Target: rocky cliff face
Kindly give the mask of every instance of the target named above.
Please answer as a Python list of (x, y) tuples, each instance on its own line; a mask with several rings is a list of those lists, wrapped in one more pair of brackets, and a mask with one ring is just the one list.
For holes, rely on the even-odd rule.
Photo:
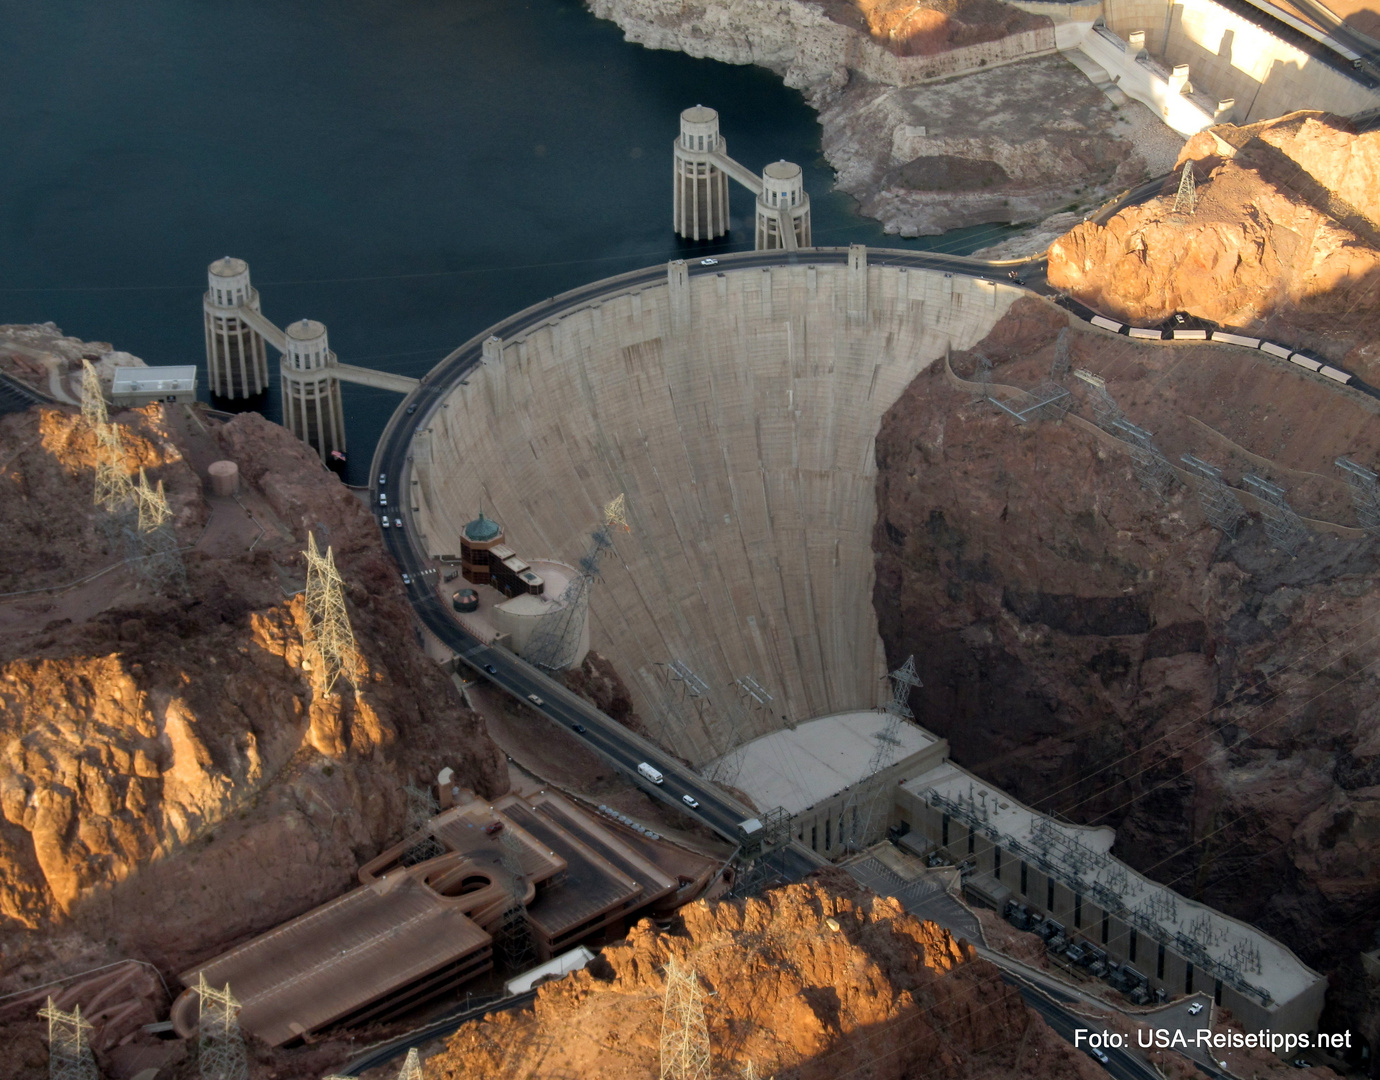
[(657, 1074), (666, 964), (671, 958), (694, 965), (703, 991), (715, 1075), (739, 1075), (751, 1061), (757, 1075), (804, 1080), (835, 1078), (860, 1067), (878, 1080), (913, 1076), (995, 1078), (1023, 1073), (1036, 1077), (1096, 1077), (1097, 1065), (1054, 1035), (992, 967), (939, 927), (907, 915), (895, 901), (866, 896), (843, 877), (769, 892), (762, 900), (697, 903), (680, 911), (679, 925), (668, 934), (643, 921), (621, 943), (606, 947), (589, 969), (541, 989), (534, 1011), (499, 1014), (456, 1034), (443, 1052), (426, 1060), (427, 1075), (452, 1080), (504, 1080), (535, 1075), (631, 1080)]
[(931, 234), (979, 222), (1035, 222), (1057, 210), (1097, 206), (1112, 192), (1166, 168), (1183, 141), (1134, 102), (1119, 112), (1071, 63), (1053, 55), (1053, 27), (1047, 18), (987, 0), (721, 0), (689, 4), (674, 0), (586, 0), (595, 15), (617, 22), (631, 42), (732, 63), (761, 65), (777, 73), (821, 113), (824, 155), (839, 174), (838, 187), (858, 199), (864, 213), (882, 221), (888, 232), (908, 236)]
[(1081, 223), (1049, 247), (1049, 280), (1096, 309), (1143, 326), (1154, 325), (1180, 311), (1228, 326), (1266, 333), (1375, 375), (1375, 310), (1380, 290), (1380, 133), (1354, 134), (1345, 120), (1319, 113), (1298, 113), (1243, 129), (1228, 124), (1197, 135), (1184, 148), (1179, 162), (1192, 161), (1200, 200), (1192, 215), (1173, 214), (1174, 185), (1160, 198), (1121, 211), (1105, 225)]
[[(1273, 548), (1255, 519), (1232, 544), (1206, 525), (1194, 495), (1179, 485), (1164, 500), (1142, 490), (1123, 451), (1068, 422), (1020, 425), (969, 391), (952, 388), (937, 367), (916, 380), (885, 418), (878, 439), (877, 612), (891, 662), (914, 652), (926, 688), (916, 698), (919, 722), (949, 738), (954, 758), (1020, 798), (1085, 823), (1110, 823), (1118, 828), (1117, 854), (1153, 877), (1265, 928), (1334, 980), (1330, 1015), (1375, 1035), (1376, 1018), (1357, 954), (1371, 945), (1380, 893), (1380, 748), (1372, 619), (1380, 612), (1376, 539), (1319, 532), (1292, 557)], [(1333, 457), (1349, 452), (1368, 462), (1380, 456), (1375, 410), (1262, 357), (1230, 348), (1145, 347), (1079, 327), (1070, 331), (1072, 363), (1096, 371), (1132, 422), (1150, 430), (1171, 462), (1187, 451), (1223, 466), (1231, 483), (1250, 470), (1283, 482), (1302, 515), (1354, 523)], [(995, 363), (993, 382), (1030, 387), (1047, 377), (1065, 315), (1033, 301), (1020, 301), (978, 348)], [(972, 371), (972, 356), (955, 356), (958, 372)]]
[[(38, 409), (0, 419), (0, 500), (5, 544), (17, 557), (5, 565), (7, 593), (73, 581), (110, 566), (101, 576), (66, 590), (0, 597), (0, 993), (128, 955), (173, 971), (325, 900), (350, 884), (359, 863), (396, 838), (404, 822), (403, 788), (450, 764), (465, 784), (490, 795), (507, 790), (506, 766), (476, 715), (463, 708), (452, 685), (415, 643), (407, 606), (368, 509), (285, 430), (248, 413), (221, 427), (156, 407), (121, 415), (130, 464), (143, 463), (168, 489), (187, 566), (187, 588), (160, 596), (133, 577), (90, 502), (93, 456), (90, 436), (73, 410)], [(365, 665), (358, 691), (342, 683), (332, 695), (315, 690), (303, 659), (302, 547), (307, 527), (331, 546), (348, 586), (347, 607)], [(239, 502), (202, 497), (198, 464), (221, 456), (238, 462), (244, 482)]]

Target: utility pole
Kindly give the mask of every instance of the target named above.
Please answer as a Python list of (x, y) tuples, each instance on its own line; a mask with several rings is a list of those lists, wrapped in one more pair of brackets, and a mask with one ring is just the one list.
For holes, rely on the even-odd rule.
[(56, 1007), (50, 995), (44, 1008), (39, 1011), (39, 1017), (48, 1021), (49, 1061), (49, 1080), (99, 1080), (99, 1075), (89, 1041), (92, 1025), (82, 1018), (79, 1004), (70, 1014)]
[(666, 983), (660, 1044), (660, 1080), (712, 1080), (711, 1048), (703, 1007), (704, 993), (692, 964), (671, 958), (665, 967)]
[(313, 682), (321, 694), (329, 694), (338, 678), (342, 676), (358, 690), (360, 659), (343, 597), (343, 582), (334, 563), (332, 548), (328, 546), (324, 554), (319, 551), (313, 533), (309, 532), (308, 545), (305, 554), (307, 565), (305, 600), (309, 633), (305, 645), (310, 658)]

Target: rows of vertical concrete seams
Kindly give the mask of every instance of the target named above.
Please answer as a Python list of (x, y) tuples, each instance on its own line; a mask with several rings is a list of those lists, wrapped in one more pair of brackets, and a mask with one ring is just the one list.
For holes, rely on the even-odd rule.
[[(421, 532), (432, 555), (456, 550), (460, 528), (480, 510), (501, 520), (511, 546), (529, 556), (576, 561), (608, 500), (626, 492), (630, 532), (618, 532), (591, 604), (591, 645), (615, 664), (654, 736), (698, 765), (746, 739), (810, 717), (871, 706), (886, 698), (885, 661), (873, 609), (874, 439), (882, 416), (920, 371), (946, 353), (980, 341), (1017, 295), (1012, 289), (957, 275), (876, 264), (886, 253), (873, 252), (873, 264), (733, 268), (686, 278), (674, 263), (670, 281), (575, 306), (517, 339), (488, 347), (485, 364), (452, 390), (414, 447), (414, 500)], [(767, 693), (747, 694), (747, 679)]]

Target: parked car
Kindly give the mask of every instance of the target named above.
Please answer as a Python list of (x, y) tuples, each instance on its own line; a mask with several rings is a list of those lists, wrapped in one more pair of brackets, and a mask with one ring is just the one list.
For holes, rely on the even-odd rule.
[(1190, 1015), (1197, 1015), (1203, 1010), (1203, 1003), (1200, 1001), (1196, 1001), (1189, 1007), (1188, 1011)]

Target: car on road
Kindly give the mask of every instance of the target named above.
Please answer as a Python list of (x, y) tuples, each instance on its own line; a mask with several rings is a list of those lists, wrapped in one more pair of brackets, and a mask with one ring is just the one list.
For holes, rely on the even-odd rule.
[(385, 514), (381, 519), (381, 527), (385, 529), (390, 528), (390, 522), (388, 517)]
[(586, 732), (586, 728), (582, 725), (577, 723), (571, 725), (571, 729), (578, 734), (582, 734)]
[(1195, 1001), (1188, 1009), (1189, 1014), (1195, 1016), (1201, 1012), (1203, 1008), (1203, 1003), (1200, 1001)]
[(718, 265), (718, 260), (714, 258), (706, 258), (700, 260), (700, 265), (709, 266)]
[(380, 473), (379, 478), (378, 484), (382, 485), (386, 483), (386, 473)]
[(527, 694), (527, 699), (535, 705), (540, 707), (544, 705), (544, 702), (542, 698), (535, 694)]
[(496, 668), (491, 664), (485, 664), (484, 669), (487, 673), (492, 674), (496, 674)]
[(403, 523), (401, 517), (394, 517), (394, 526), (397, 528), (403, 528)]
[(682, 795), (682, 801), (688, 806), (693, 809), (697, 809), (700, 804), (689, 794)]
[(405, 572), (401, 575), (404, 585), (409, 586), (412, 584), (412, 577), (407, 573)]
[(1097, 1048), (1093, 1047), (1088, 1049), (1088, 1053), (1104, 1065), (1109, 1064), (1109, 1059), (1105, 1052)]
[(387, 506), (387, 498), (385, 493), (380, 493), (379, 500), (381, 506)]
[(406, 410), (406, 414), (409, 415), (413, 414), (416, 410), (417, 404), (413, 402)]

